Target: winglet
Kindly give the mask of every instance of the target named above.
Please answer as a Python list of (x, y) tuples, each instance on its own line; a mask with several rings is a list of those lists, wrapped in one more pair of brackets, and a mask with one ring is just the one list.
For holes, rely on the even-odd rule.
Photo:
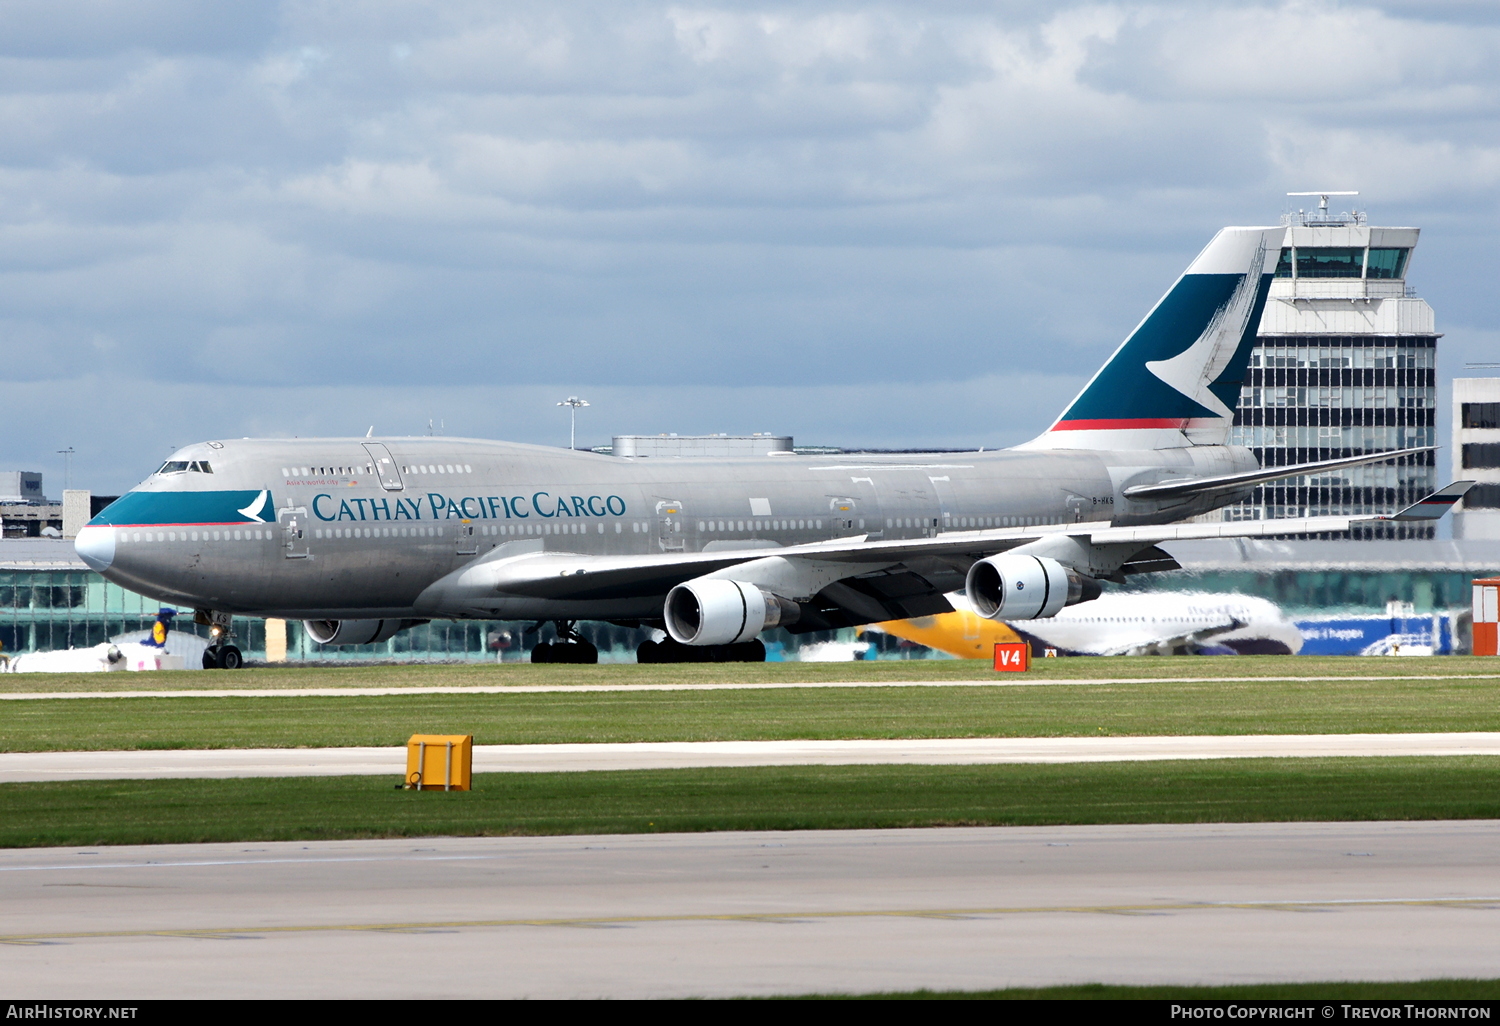
[(1389, 517), (1380, 518), (1395, 521), (1423, 521), (1440, 519), (1471, 488), (1475, 485), (1475, 481), (1457, 481), (1444, 487)]

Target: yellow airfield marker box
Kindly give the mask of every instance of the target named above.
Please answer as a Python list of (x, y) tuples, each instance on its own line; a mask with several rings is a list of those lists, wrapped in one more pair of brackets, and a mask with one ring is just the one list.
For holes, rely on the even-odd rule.
[(408, 740), (405, 788), (420, 790), (471, 790), (473, 735), (430, 735), (416, 734)]

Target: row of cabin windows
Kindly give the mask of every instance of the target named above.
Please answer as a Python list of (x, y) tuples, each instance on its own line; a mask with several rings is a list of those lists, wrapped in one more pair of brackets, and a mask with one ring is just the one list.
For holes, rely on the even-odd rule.
[(198, 541), (261, 540), (270, 540), (273, 536), (271, 530), (214, 530), (191, 531), (183, 530), (161, 531), (132, 531), (121, 531), (119, 536), (122, 541), (133, 543), (144, 542)]
[[(739, 521), (698, 521), (698, 532), (751, 532), (773, 530), (797, 530), (822, 529), (824, 521), (820, 520), (761, 520)], [(864, 527), (864, 521), (860, 520), (858, 525)]]
[[(283, 477), (334, 476), (345, 476), (356, 473), (372, 474), (376, 471), (372, 464), (366, 464), (361, 467), (345, 466), (325, 466), (281, 468)], [(402, 466), (401, 470), (402, 474), (452, 474), (473, 472), (471, 465), (434, 465), (416, 465)]]

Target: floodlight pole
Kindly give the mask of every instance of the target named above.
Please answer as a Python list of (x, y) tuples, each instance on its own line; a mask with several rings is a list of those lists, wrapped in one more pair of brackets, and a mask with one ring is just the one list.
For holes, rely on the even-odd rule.
[(576, 449), (576, 415), (578, 408), (590, 406), (588, 402), (575, 396), (571, 396), (555, 405), (560, 406), (568, 406), (570, 410), (570, 450)]
[(71, 455), (75, 454), (75, 449), (70, 446), (63, 450), (58, 450), (57, 453), (65, 456), (65, 490), (71, 489)]

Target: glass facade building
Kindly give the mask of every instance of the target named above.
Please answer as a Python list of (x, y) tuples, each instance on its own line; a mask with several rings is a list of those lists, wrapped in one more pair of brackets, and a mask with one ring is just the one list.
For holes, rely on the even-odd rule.
[[(1432, 308), (1408, 288), (1405, 278), (1419, 229), (1370, 227), (1362, 214), (1321, 214), (1288, 216), (1283, 246), (1241, 394), (1230, 442), (1250, 448), (1264, 466), (1282, 466), (1436, 444), (1436, 343)], [(1223, 520), (1392, 512), (1421, 498), (1437, 487), (1434, 453), (1426, 453), (1388, 463), (1278, 481), (1256, 487), (1249, 498), (1222, 511)], [(1357, 529), (1358, 537), (1431, 538), (1432, 525), (1381, 525)]]

